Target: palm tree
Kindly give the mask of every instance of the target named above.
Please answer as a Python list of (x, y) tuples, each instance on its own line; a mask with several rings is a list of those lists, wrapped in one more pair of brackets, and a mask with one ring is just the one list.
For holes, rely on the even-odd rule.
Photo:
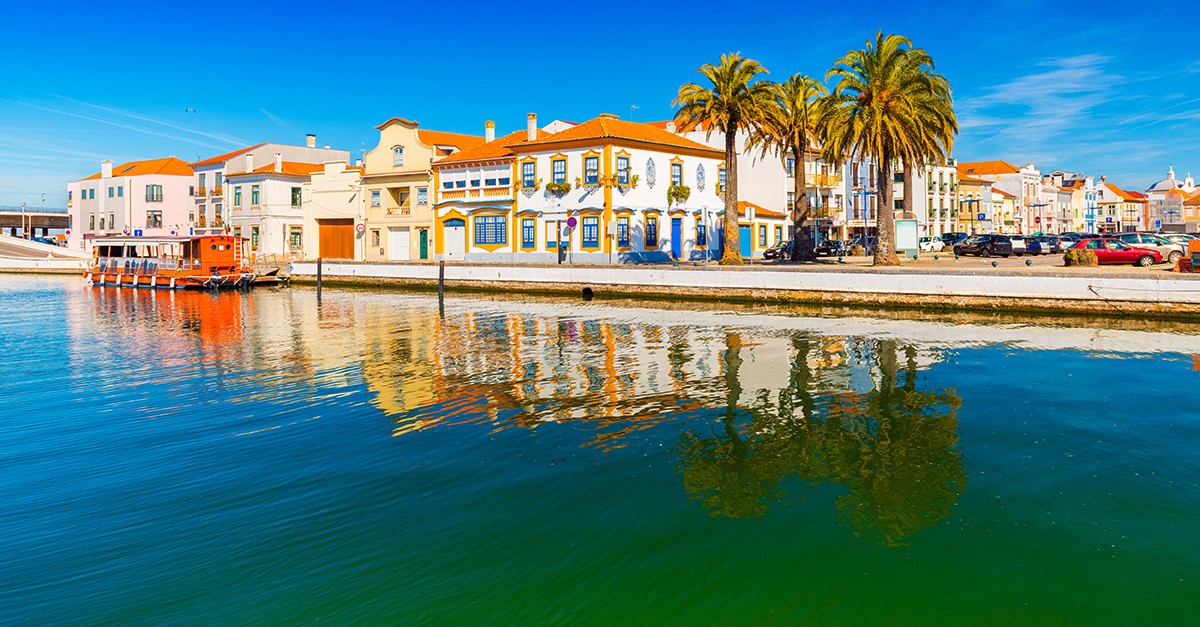
[(793, 222), (793, 234), (792, 261), (814, 258), (812, 239), (801, 237), (802, 230), (810, 215), (807, 193), (804, 157), (814, 136), (817, 119), (818, 101), (827, 95), (824, 85), (810, 76), (797, 74), (778, 86), (776, 98), (760, 131), (752, 135), (748, 147), (761, 146), (764, 156), (771, 152), (790, 155), (794, 162), (794, 205), (791, 209), (791, 218)]
[(826, 81), (837, 80), (831, 93), (824, 101), (817, 131), (824, 140), (823, 155), (828, 160), (841, 162), (852, 154), (871, 159), (877, 164), (879, 187), (878, 239), (873, 260), (877, 265), (898, 265), (895, 249), (895, 222), (892, 186), (893, 166), (897, 160), (913, 164), (949, 156), (957, 127), (948, 80), (933, 71), (933, 60), (923, 49), (913, 48), (910, 39), (896, 35), (885, 35), (879, 30), (874, 42), (867, 40), (865, 49), (849, 51), (827, 74)]
[(756, 75), (769, 73), (756, 61), (742, 57), (739, 53), (721, 54), (719, 65), (706, 64), (697, 70), (712, 84), (711, 88), (692, 83), (683, 84), (671, 105), (679, 107), (674, 120), (682, 132), (703, 125), (709, 137), (716, 130), (725, 135), (725, 156), (726, 170), (723, 253), (720, 262), (724, 265), (741, 265), (743, 261), (740, 253), (738, 231), (738, 188), (736, 136), (739, 130), (755, 131), (762, 125), (775, 94), (774, 85), (767, 80), (755, 80)]

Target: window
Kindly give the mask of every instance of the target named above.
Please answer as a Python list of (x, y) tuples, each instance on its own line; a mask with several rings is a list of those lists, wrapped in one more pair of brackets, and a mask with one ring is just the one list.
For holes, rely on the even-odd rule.
[(198, 176), (198, 188), (202, 190), (206, 189), (206, 174), (201, 172)]
[(378, 229), (373, 229), (371, 233), (371, 247), (379, 247), (381, 240), (381, 231)]
[(466, 186), (466, 179), (462, 180), (455, 181), (455, 187), (458, 188), (465, 188)]
[(95, 188), (88, 190), (89, 195), (89, 199), (94, 199), (95, 197)]
[(584, 184), (597, 184), (599, 181), (599, 157), (584, 157)]
[(123, 197), (123, 186), (117, 186), (116, 190), (117, 192), (117, 197)]
[(718, 193), (725, 193), (726, 189), (727, 173), (725, 166), (721, 165), (718, 169)]
[(565, 183), (567, 178), (566, 169), (567, 163), (565, 159), (557, 159), (552, 162), (552, 181), (557, 184)]
[(497, 184), (497, 180), (494, 178), (485, 178), (484, 181), (485, 186), (489, 186), (489, 187), (498, 185)]
[(68, 190), (68, 201), (71, 201), (73, 198), (73, 191)]
[(108, 219), (109, 227), (112, 228), (116, 228), (115, 216), (112, 212), (108, 215)]
[(106, 224), (104, 215), (102, 214), (101, 213), (99, 224), (99, 230), (103, 231), (104, 229), (105, 231), (105, 224)]
[(630, 221), (629, 217), (617, 217), (617, 243), (618, 247), (630, 247)]
[(240, 208), (242, 205), (242, 186), (235, 186), (234, 191), (234, 206)]
[(893, 204), (894, 202), (894, 211), (902, 211), (904, 208), (904, 203), (903, 199), (894, 199)]
[(214, 204), (214, 226), (222, 226), (224, 225), (222, 211), (223, 207), (222, 204)]
[(586, 248), (597, 248), (599, 245), (599, 217), (595, 216), (586, 216), (582, 218), (582, 246)]
[(474, 220), (474, 244), (479, 245), (502, 245), (507, 243), (507, 215), (494, 215), (492, 216), (477, 216)]
[(290, 227), (289, 238), (289, 247), (293, 249), (298, 249), (302, 248), (302, 227), (294, 226)]
[(630, 168), (629, 157), (617, 157), (617, 170), (618, 184), (623, 185), (628, 185), (630, 181)]
[(759, 247), (765, 248), (767, 245), (767, 241), (768, 233), (766, 225), (759, 225), (758, 242)]
[(424, 205), (428, 204), (428, 189), (424, 187), (417, 188), (417, 205)]
[(291, 206), (295, 208), (301, 206), (301, 187), (291, 187)]
[(498, 184), (501, 186), (506, 186), (511, 185), (511, 177), (500, 177), (498, 180)]
[(250, 235), (251, 248), (257, 250), (259, 246), (260, 232), (260, 227), (256, 226), (251, 226), (251, 237)]
[(783, 226), (775, 226), (774, 231), (775, 242), (779, 243), (783, 241)]
[(904, 173), (902, 170), (894, 173), (894, 182), (899, 183), (904, 183)]
[(188, 214), (188, 222), (190, 223), (194, 223), (195, 221), (195, 212), (194, 208), (190, 208)]
[(444, 181), (443, 184), (443, 188), (444, 190), (448, 190), (453, 189), (454, 185), (453, 181)]
[(795, 167), (795, 161), (793, 157), (786, 157), (786, 172), (788, 176), (794, 175)]
[(658, 248), (657, 225), (657, 216), (645, 216), (645, 248)]
[(146, 202), (162, 202), (163, 198), (162, 185), (146, 185)]
[(533, 218), (524, 218), (522, 221), (522, 248), (534, 248), (536, 245), (536, 220)]
[(215, 186), (219, 188), (223, 185), (223, 173), (217, 172), (215, 175)]
[(233, 233), (234, 237), (236, 237), (240, 238), (242, 235), (242, 227), (238, 226), (233, 228)]
[(682, 163), (671, 163), (671, 186), (678, 186), (683, 185), (683, 167)]
[(707, 246), (707, 233), (706, 224), (701, 221), (697, 221), (696, 226), (696, 242), (697, 246)]
[(95, 214), (89, 214), (89, 223), (88, 230), (95, 230), (96, 223)]
[(522, 163), (522, 177), (521, 186), (522, 188), (533, 189), (536, 184), (536, 163), (532, 161)]
[(162, 228), (162, 211), (147, 211), (146, 216), (146, 228)]
[(108, 197), (110, 198), (114, 198), (115, 196), (115, 187), (109, 185), (108, 190)]
[(251, 205), (256, 206), (260, 204), (260, 185), (252, 185), (251, 192)]
[(790, 191), (787, 194), (787, 208), (792, 211), (795, 207), (795, 196), (794, 192)]
[(549, 221), (545, 223), (546, 229), (546, 244), (547, 248), (556, 248), (558, 245), (558, 241), (560, 236), (559, 231), (559, 225), (556, 221), (552, 222)]
[(402, 167), (404, 164), (404, 152), (402, 147), (394, 147), (393, 150), (393, 167)]

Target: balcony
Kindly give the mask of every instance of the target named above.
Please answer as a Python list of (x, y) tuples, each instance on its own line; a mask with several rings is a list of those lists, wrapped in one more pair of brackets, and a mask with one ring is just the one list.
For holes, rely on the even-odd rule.
[(223, 196), (223, 187), (218, 185), (212, 189), (211, 196), (214, 197), (219, 197)]
[(195, 196), (198, 197), (204, 197), (207, 195), (207, 191), (204, 187), (200, 187), (195, 190)]
[(386, 208), (386, 214), (391, 215), (409, 216), (412, 212), (410, 205), (404, 205), (400, 206), (390, 206)]
[(442, 198), (445, 200), (461, 199), (466, 198), (466, 190), (457, 190), (453, 191), (445, 191), (441, 193)]
[(806, 183), (808, 186), (828, 188), (836, 187), (841, 184), (841, 178), (839, 175), (827, 174), (808, 174), (806, 177)]

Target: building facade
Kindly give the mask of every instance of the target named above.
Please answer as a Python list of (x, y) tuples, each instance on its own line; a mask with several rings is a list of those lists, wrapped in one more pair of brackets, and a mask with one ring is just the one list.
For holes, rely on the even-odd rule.
[(90, 250), (94, 238), (109, 235), (169, 236), (189, 233), (193, 225), (189, 215), (193, 203), (192, 184), (193, 171), (187, 163), (174, 157), (159, 159), (124, 163), (114, 168), (110, 160), (101, 161), (101, 172), (68, 184), (68, 207), (71, 227), (68, 234), (68, 246), (74, 249)]
[[(306, 258), (344, 259), (363, 260), (366, 252), (365, 211), (363, 199), (363, 168), (359, 166), (349, 166), (346, 161), (333, 161), (322, 164), (322, 168), (311, 173), (309, 180), (301, 185), (301, 212), (303, 217), (302, 250)], [(359, 224), (363, 224), (363, 232), (359, 233), (357, 228)]]

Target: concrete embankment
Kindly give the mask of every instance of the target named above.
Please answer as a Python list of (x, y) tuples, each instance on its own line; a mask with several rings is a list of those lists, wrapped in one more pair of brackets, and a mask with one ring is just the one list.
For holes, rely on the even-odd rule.
[[(913, 270), (905, 268), (780, 267), (760, 268), (605, 266), (542, 266), (446, 264), (444, 285), (451, 290), (580, 295), (585, 289), (597, 297), (617, 297), (770, 302), (985, 311), (1060, 311), (1117, 315), (1200, 318), (1200, 280), (1176, 274), (1105, 276), (1100, 271), (1067, 269), (1047, 274)], [(439, 270), (436, 264), (405, 264), (323, 262), (324, 285), (403, 286), (414, 288), (436, 288)], [(316, 262), (293, 262), (291, 272), (295, 282), (315, 282)]]

